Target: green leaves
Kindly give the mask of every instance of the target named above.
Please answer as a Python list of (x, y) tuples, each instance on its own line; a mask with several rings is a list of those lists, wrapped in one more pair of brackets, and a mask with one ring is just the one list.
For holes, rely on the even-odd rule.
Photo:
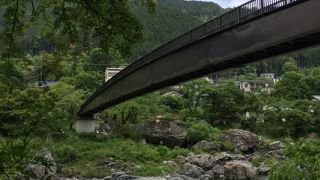
[(270, 180), (285, 179), (297, 179), (310, 180), (317, 179), (320, 175), (320, 149), (319, 151), (320, 144), (320, 140), (300, 139), (297, 143), (293, 144), (289, 144), (285, 151), (286, 155), (291, 159), (277, 164), (272, 168), (272, 171), (269, 176)]
[[(51, 34), (61, 34), (67, 36), (68, 40), (64, 45), (65, 49), (78, 47), (83, 48), (89, 48), (93, 46), (98, 46), (107, 51), (112, 48), (118, 50), (122, 55), (126, 56), (130, 54), (133, 47), (143, 39), (142, 26), (138, 21), (135, 15), (131, 13), (128, 0), (112, 0), (108, 1), (92, 0), (43, 0), (39, 1), (33, 0), (15, 0), (13, 1), (2, 1), (1, 4), (5, 9), (4, 18), (4, 29), (0, 33), (0, 39), (5, 40), (6, 48), (2, 55), (6, 57), (18, 56), (17, 51), (18, 47), (17, 43), (19, 38), (23, 36), (25, 32), (31, 28), (40, 27), (38, 32), (42, 37)], [(155, 1), (151, 0), (140, 0), (141, 3), (149, 8), (150, 12), (154, 12), (155, 8)]]

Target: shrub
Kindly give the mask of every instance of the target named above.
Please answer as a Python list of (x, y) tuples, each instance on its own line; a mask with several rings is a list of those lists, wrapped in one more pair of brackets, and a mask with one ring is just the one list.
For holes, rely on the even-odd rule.
[(273, 180), (282, 179), (301, 179), (310, 180), (317, 179), (320, 175), (320, 140), (299, 140), (299, 142), (295, 144), (288, 145), (285, 151), (286, 156), (290, 158), (290, 160), (278, 163), (273, 166), (271, 173), (269, 173), (269, 179)]
[(138, 142), (139, 141), (141, 140), (143, 136), (142, 135), (139, 131), (135, 130), (134, 128), (129, 125), (126, 124), (126, 125), (121, 126), (120, 130), (121, 134), (124, 138), (128, 138)]
[(206, 140), (211, 141), (215, 140), (221, 133), (220, 129), (214, 128), (210, 125), (206, 123), (193, 123), (189, 126), (188, 130), (187, 137), (188, 144), (193, 144), (202, 140)]
[(79, 158), (79, 153), (76, 149), (71, 146), (67, 145), (64, 145), (56, 149), (55, 153), (57, 161), (61, 163), (64, 163), (73, 162)]

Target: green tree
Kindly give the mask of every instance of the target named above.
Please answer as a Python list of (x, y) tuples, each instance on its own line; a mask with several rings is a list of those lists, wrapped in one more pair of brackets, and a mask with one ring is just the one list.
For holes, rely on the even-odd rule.
[[(111, 48), (117, 49), (122, 55), (128, 55), (136, 44), (143, 39), (142, 26), (138, 21), (135, 15), (130, 12), (129, 0), (113, 1), (99, 1), (77, 0), (73, 1), (57, 0), (43, 0), (39, 1), (31, 0), (4, 0), (0, 2), (0, 6), (5, 8), (4, 19), (4, 27), (1, 33), (1, 37), (6, 45), (6, 49), (3, 54), (5, 56), (12, 56), (17, 54), (17, 38), (22, 36), (26, 30), (36, 24), (40, 27), (42, 34), (56, 32), (60, 32), (68, 37), (68, 42), (64, 46), (68, 48), (75, 45), (79, 47), (90, 47), (92, 42), (98, 44), (102, 49), (107, 50)], [(155, 10), (155, 0), (136, 0), (140, 3), (148, 7), (151, 12)]]
[(295, 72), (287, 72), (282, 78), (274, 87), (274, 90), (273, 95), (277, 97), (282, 97), (286, 99), (293, 100), (298, 99), (302, 99), (310, 97), (310, 93), (312, 93), (307, 90), (309, 89), (307, 84), (305, 80), (305, 76), (302, 74)]
[(287, 62), (283, 65), (282, 72), (284, 73), (293, 72), (297, 72), (299, 70), (298, 66), (296, 62), (293, 58), (288, 58)]

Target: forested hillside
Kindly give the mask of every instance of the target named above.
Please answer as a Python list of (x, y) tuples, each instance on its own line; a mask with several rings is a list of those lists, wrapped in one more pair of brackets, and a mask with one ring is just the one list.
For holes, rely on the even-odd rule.
[[(295, 179), (316, 180), (320, 175), (320, 48), (306, 49), (233, 69), (225, 76), (218, 74), (214, 80), (198, 79), (138, 97), (106, 109), (93, 117), (81, 119), (77, 116), (81, 105), (105, 82), (105, 68), (128, 64), (164, 43), (208, 20), (224, 12), (222, 8), (213, 3), (177, 0), (111, 0), (97, 1), (35, 0), (0, 0), (0, 179), (93, 179), (135, 179), (139, 176), (159, 176), (155, 180), (196, 179), (263, 179), (278, 180)], [(261, 73), (273, 73), (274, 77), (262, 76)]]
[(144, 28), (145, 38), (145, 42), (137, 48), (137, 49), (131, 60), (136, 60), (136, 58), (145, 54), (151, 50), (159, 46), (192, 29), (206, 21), (222, 13), (223, 9), (215, 3), (209, 2), (204, 2), (177, 0), (160, 0), (157, 4), (157, 8), (155, 13), (150, 15), (147, 9), (135, 4), (132, 7), (134, 12), (138, 17)]
[[(148, 9), (140, 4), (135, 2), (131, 3), (132, 12), (136, 15), (143, 26), (144, 30), (144, 42), (140, 45), (137, 46), (132, 56), (128, 58), (128, 63), (133, 61), (151, 50), (172, 39), (188, 31), (206, 21), (222, 13), (223, 9), (217, 4), (210, 2), (204, 2), (177, 0), (159, 0), (157, 2), (156, 11), (152, 14), (150, 14)], [(20, 48), (22, 48), (23, 52), (28, 53), (33, 55), (37, 54), (41, 51), (54, 52), (63, 49), (61, 46), (65, 45), (65, 37), (61, 34), (59, 32), (46, 34), (41, 33), (37, 25), (34, 26), (34, 27), (26, 31), (26, 34), (19, 41)], [(3, 23), (3, 19), (4, 9), (0, 7), (0, 30)], [(31, 13), (31, 5), (28, 9)]]

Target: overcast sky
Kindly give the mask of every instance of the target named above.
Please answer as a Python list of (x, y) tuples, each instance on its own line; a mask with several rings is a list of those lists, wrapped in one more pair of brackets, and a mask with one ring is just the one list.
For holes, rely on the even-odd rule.
[(225, 8), (228, 7), (233, 7), (238, 6), (250, 0), (201, 0), (204, 1), (211, 1), (216, 3)]

